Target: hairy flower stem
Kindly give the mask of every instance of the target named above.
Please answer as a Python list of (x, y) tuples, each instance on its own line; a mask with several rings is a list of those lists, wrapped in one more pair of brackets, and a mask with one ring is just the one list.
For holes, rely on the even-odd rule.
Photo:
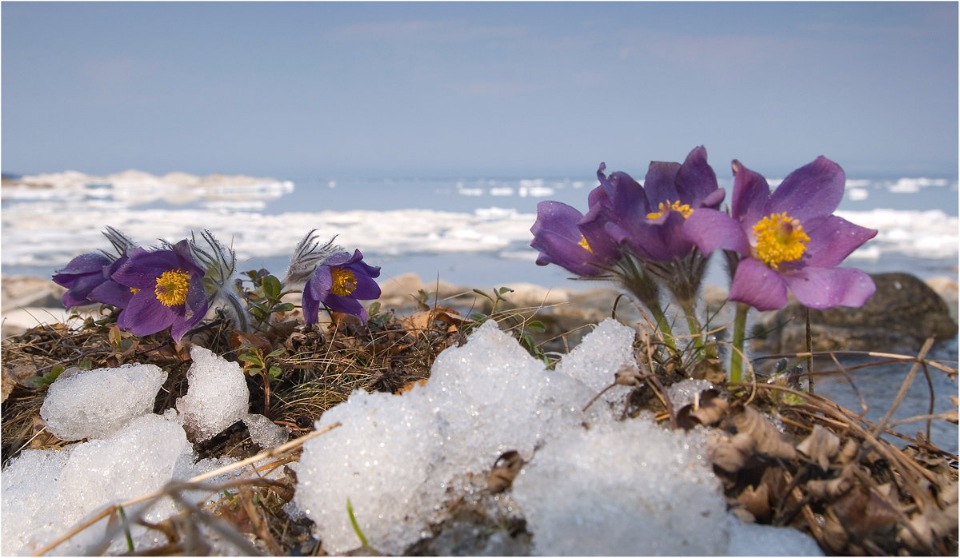
[(228, 304), (230, 314), (234, 320), (234, 323), (237, 329), (243, 332), (250, 332), (250, 324), (246, 307), (237, 294), (227, 289), (222, 289), (219, 294), (219, 298), (224, 299)]
[(734, 324), (732, 344), (733, 348), (731, 356), (729, 375), (729, 381), (732, 383), (738, 383), (742, 381), (742, 361), (745, 337), (746, 321), (750, 306), (743, 303), (737, 303)]
[(618, 264), (618, 269), (615, 273), (618, 277), (621, 284), (637, 301), (650, 310), (664, 338), (664, 342), (673, 352), (677, 351), (674, 336), (668, 320), (659, 301), (659, 288), (655, 280), (645, 270), (643, 266), (632, 255), (626, 254)]
[(701, 327), (698, 319), (696, 315), (695, 305), (692, 300), (678, 300), (679, 303), (682, 308), (685, 315), (690, 333), (692, 337), (697, 356), (699, 357), (703, 355), (704, 342), (701, 333)]

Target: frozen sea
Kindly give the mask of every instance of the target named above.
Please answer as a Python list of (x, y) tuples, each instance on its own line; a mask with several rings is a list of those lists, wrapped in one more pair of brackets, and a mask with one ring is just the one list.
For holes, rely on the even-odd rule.
[[(381, 280), (412, 271), (428, 281), (436, 279), (485, 289), (517, 282), (576, 287), (584, 283), (569, 281), (569, 273), (555, 266), (539, 267), (534, 264), (536, 253), (529, 246), (538, 201), (559, 200), (585, 211), (587, 194), (597, 183), (591, 174), (573, 178), (317, 178), (292, 181), (221, 177), (202, 179), (180, 174), (157, 177), (134, 171), (99, 178), (68, 172), (27, 178), (48, 185), (42, 188), (2, 188), (2, 273), (48, 275), (80, 253), (109, 247), (99, 232), (106, 224), (125, 231), (136, 241), (152, 245), (158, 237), (176, 242), (192, 229), (207, 228), (236, 249), (242, 270), (264, 267), (275, 273), (283, 273), (290, 252), (304, 233), (315, 228), (347, 249), (360, 248), (368, 262), (382, 267)], [(871, 272), (908, 270), (924, 278), (938, 275), (957, 276), (958, 238), (958, 181), (940, 177), (891, 177), (875, 179), (849, 178), (840, 214), (852, 222), (880, 230), (879, 235), (851, 256), (849, 263)], [(716, 268), (707, 280), (717, 284), (725, 283), (724, 272)], [(721, 186), (731, 191), (731, 180), (721, 178)]]

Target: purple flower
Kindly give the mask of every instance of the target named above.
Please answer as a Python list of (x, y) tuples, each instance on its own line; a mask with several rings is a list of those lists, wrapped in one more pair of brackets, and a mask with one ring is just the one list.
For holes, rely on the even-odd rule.
[[(602, 227), (594, 224), (580, 225), (584, 217), (580, 211), (562, 202), (544, 201), (538, 204), (536, 221), (530, 229), (534, 236), (531, 246), (540, 252), (535, 263), (541, 265), (556, 264), (579, 276), (598, 276), (606, 273), (606, 267), (619, 257), (619, 251)], [(590, 199), (595, 200), (595, 194), (591, 193)]]
[(209, 303), (202, 284), (204, 272), (194, 260), (187, 240), (182, 240), (171, 248), (151, 251), (138, 248), (111, 274), (111, 279), (129, 290), (132, 295), (118, 318), (118, 327), (139, 336), (153, 334), (169, 327), (174, 341), (179, 342), (185, 333), (205, 317)]
[(347, 252), (337, 252), (327, 257), (317, 268), (305, 284), (302, 297), (302, 305), (306, 323), (310, 326), (318, 321), (319, 308), (321, 303), (330, 310), (358, 316), (364, 324), (368, 319), (367, 311), (358, 300), (373, 300), (379, 298), (381, 291), (374, 279), (380, 275), (380, 268), (366, 264), (360, 251), (356, 249), (352, 256)]
[(737, 161), (733, 161), (734, 183), (731, 215), (712, 210), (696, 211), (688, 220), (684, 230), (705, 254), (719, 248), (739, 253), (741, 258), (736, 268), (729, 296), (730, 300), (742, 302), (761, 310), (777, 309), (786, 305), (788, 288), (803, 305), (817, 309), (839, 306), (862, 306), (876, 289), (868, 274), (856, 269), (836, 267), (852, 252), (878, 232), (855, 225), (833, 214), (843, 197), (845, 174), (840, 166), (822, 156), (811, 163), (792, 172), (773, 193), (763, 176), (745, 167)]
[(643, 187), (626, 173), (616, 172), (607, 177), (603, 174), (606, 165), (602, 164), (596, 173), (602, 186), (594, 196), (595, 202), (581, 225), (590, 226), (595, 223), (603, 223), (607, 232), (618, 244), (627, 246), (639, 259), (660, 262), (671, 262), (687, 256), (694, 246), (682, 232), (688, 218), (699, 208), (717, 208), (723, 199), (726, 191), (718, 188), (716, 175), (707, 162), (706, 150), (701, 146), (693, 149), (682, 164), (671, 162), (650, 162)]
[(97, 302), (88, 298), (91, 292), (109, 279), (108, 271), (113, 261), (105, 255), (98, 253), (89, 253), (78, 256), (69, 262), (67, 266), (55, 274), (52, 279), (55, 283), (68, 289), (62, 299), (63, 303), (66, 308)]

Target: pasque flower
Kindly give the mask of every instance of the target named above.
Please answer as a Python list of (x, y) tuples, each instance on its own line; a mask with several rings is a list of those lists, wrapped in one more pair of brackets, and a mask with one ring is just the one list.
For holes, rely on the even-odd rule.
[(125, 306), (131, 295), (128, 289), (121, 286), (111, 279), (111, 276), (127, 258), (127, 253), (135, 248), (134, 242), (112, 227), (107, 227), (103, 233), (113, 245), (118, 255), (117, 256), (104, 252), (83, 254), (70, 261), (67, 266), (53, 275), (52, 279), (55, 283), (68, 289), (61, 300), (66, 308), (97, 302), (112, 305), (121, 308)]
[(355, 315), (365, 323), (368, 317), (367, 312), (359, 300), (370, 300), (379, 298), (381, 291), (374, 278), (379, 277), (380, 267), (371, 266), (363, 261), (363, 255), (358, 249), (352, 255), (347, 252), (336, 252), (326, 257), (317, 267), (305, 284), (302, 296), (302, 307), (307, 325), (318, 322), (319, 308), (321, 303), (330, 310)]
[(737, 161), (733, 161), (734, 185), (730, 215), (714, 210), (696, 210), (687, 221), (685, 229), (688, 239), (696, 243), (705, 254), (715, 249), (730, 250), (740, 255), (733, 278), (729, 298), (761, 310), (777, 309), (786, 305), (788, 288), (804, 306), (817, 309), (839, 306), (862, 306), (875, 290), (875, 285), (867, 274), (857, 269), (837, 267), (849, 254), (877, 234), (876, 230), (864, 228), (833, 215), (843, 197), (845, 174), (840, 166), (822, 156), (793, 172), (772, 192), (765, 178)]
[[(582, 228), (580, 224), (584, 217), (580, 211), (564, 203), (555, 201), (543, 201), (538, 204), (536, 221), (530, 229), (534, 236), (530, 246), (539, 251), (536, 263), (540, 265), (556, 264), (577, 275), (586, 277), (604, 275), (610, 263), (619, 257), (619, 250), (604, 230), (601, 223), (600, 227), (588, 225)], [(595, 199), (595, 194), (591, 194), (590, 199)]]
[(609, 235), (620, 245), (629, 248), (632, 253), (642, 260), (657, 262), (671, 262), (689, 255), (693, 245), (682, 232), (686, 220), (701, 207), (717, 208), (723, 199), (726, 191), (719, 189), (715, 173), (708, 163), (705, 148), (700, 146), (693, 149), (682, 164), (674, 162), (651, 162), (642, 187), (628, 173), (614, 172), (608, 177), (604, 174), (605, 166), (602, 162), (597, 172), (601, 187), (594, 197), (594, 203), (581, 225), (587, 227), (602, 224)]
[(128, 289), (132, 295), (118, 318), (118, 327), (139, 336), (152, 334), (170, 327), (172, 337), (179, 343), (183, 335), (204, 318), (210, 304), (203, 286), (204, 270), (195, 262), (188, 240), (182, 240), (169, 248), (148, 251), (138, 247), (111, 276), (112, 280)]

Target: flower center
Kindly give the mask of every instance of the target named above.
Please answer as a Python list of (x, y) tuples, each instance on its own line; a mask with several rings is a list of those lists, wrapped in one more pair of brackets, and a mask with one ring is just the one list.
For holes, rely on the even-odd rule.
[(155, 291), (156, 298), (164, 305), (170, 307), (184, 304), (186, 300), (189, 287), (190, 277), (189, 273), (185, 271), (177, 269), (163, 272), (156, 282)]
[(348, 296), (356, 290), (357, 286), (357, 282), (355, 274), (350, 270), (342, 268), (334, 268), (331, 270), (332, 280), (332, 285), (331, 290), (332, 294), (339, 296)]
[(581, 236), (581, 241), (577, 244), (592, 254), (593, 252), (592, 248), (587, 240), (584, 236)]
[(689, 217), (693, 210), (689, 205), (683, 204), (679, 201), (673, 202), (660, 202), (658, 206), (659, 211), (648, 213), (646, 218), (653, 220), (658, 218), (670, 211), (676, 211), (682, 214), (685, 219)]
[(772, 269), (777, 270), (780, 263), (785, 261), (792, 262), (800, 259), (806, 251), (806, 246), (810, 239), (797, 219), (790, 217), (785, 212), (778, 214), (773, 214), (762, 219), (753, 227), (754, 236), (756, 240), (755, 256)]

